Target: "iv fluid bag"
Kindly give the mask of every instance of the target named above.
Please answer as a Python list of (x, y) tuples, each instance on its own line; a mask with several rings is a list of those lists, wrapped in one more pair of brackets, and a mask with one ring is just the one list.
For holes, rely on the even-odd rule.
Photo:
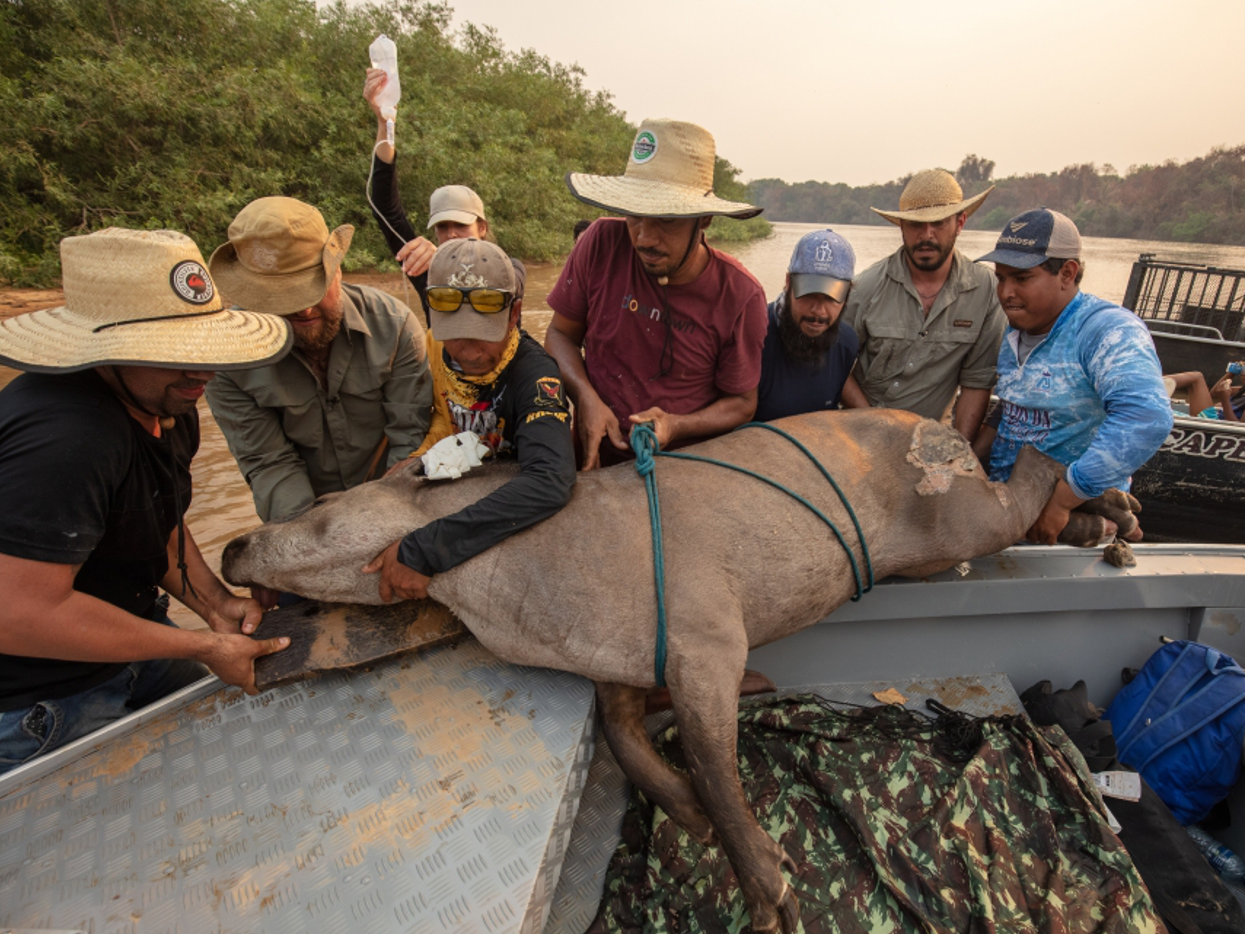
[(369, 46), (369, 51), (372, 67), (384, 70), (388, 77), (385, 85), (378, 96), (378, 102), (382, 116), (388, 119), (394, 119), (401, 92), (398, 71), (396, 46), (393, 40), (382, 34)]

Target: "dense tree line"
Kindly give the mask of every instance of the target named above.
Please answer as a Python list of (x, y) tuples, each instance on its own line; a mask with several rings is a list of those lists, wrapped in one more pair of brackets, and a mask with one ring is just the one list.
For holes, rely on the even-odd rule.
[[(634, 129), (605, 94), (584, 88), (582, 70), (555, 63), (531, 51), (507, 52), (495, 31), (468, 26), (451, 33), (451, 8), (427, 0), (318, 6), (311, 0), (3, 0), (0, 4), (0, 208), (0, 279), (19, 285), (51, 282), (59, 273), (58, 243), (62, 237), (111, 226), (179, 229), (194, 237), (205, 254), (224, 240), (229, 220), (255, 197), (282, 193), (320, 206), (330, 226), (349, 222), (358, 228), (347, 268), (372, 268), (390, 259), (363, 198), (376, 122), (360, 96), (369, 43), (382, 31), (396, 39), (402, 87), (396, 136), (403, 196), (418, 227), (432, 189), (447, 183), (469, 184), (483, 197), (500, 244), (515, 255), (541, 261), (567, 252), (575, 219), (595, 214), (568, 194), (562, 179), (567, 170), (620, 173)], [(725, 197), (747, 197), (734, 167), (719, 159), (718, 189)], [(768, 225), (727, 229), (736, 236), (764, 234)]]
[[(1123, 176), (1110, 165), (1085, 164), (1067, 167), (1058, 172), (992, 179), (994, 162), (974, 155), (967, 156), (955, 173), (967, 195), (978, 193), (993, 181), (997, 188), (969, 224), (981, 229), (1000, 229), (1008, 218), (1041, 204), (1069, 215), (1084, 235), (1245, 245), (1245, 145), (1230, 148), (1215, 148), (1207, 155), (1180, 165), (1172, 161), (1156, 166), (1131, 167)], [(868, 208), (895, 209), (909, 176), (883, 184), (857, 187), (810, 181), (792, 185), (777, 179), (760, 179), (750, 185), (755, 203), (764, 206), (769, 220), (858, 224), (886, 224)]]

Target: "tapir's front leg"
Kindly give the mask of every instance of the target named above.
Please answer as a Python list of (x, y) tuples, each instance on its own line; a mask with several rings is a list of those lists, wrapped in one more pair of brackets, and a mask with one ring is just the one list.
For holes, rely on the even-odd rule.
[(742, 621), (730, 634), (737, 644), (715, 639), (710, 649), (703, 641), (684, 653), (674, 646), (666, 669), (682, 744), (695, 790), (739, 880), (754, 930), (764, 932), (782, 931), (791, 934), (796, 930), (799, 918), (798, 900), (782, 873), (782, 867), (796, 868), (781, 846), (759, 826), (744, 796), (737, 766), (737, 721), (738, 693), (747, 652)]

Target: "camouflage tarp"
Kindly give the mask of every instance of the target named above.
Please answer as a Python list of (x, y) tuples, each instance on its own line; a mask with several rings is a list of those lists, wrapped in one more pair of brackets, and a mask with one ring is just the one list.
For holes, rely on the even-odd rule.
[[(1108, 823), (1080, 755), (1058, 728), (1042, 729), (1022, 717), (976, 721), (946, 717), (937, 725), (896, 707), (833, 711), (809, 696), (741, 708), (739, 762), (746, 794), (762, 826), (783, 845), (799, 867), (791, 881), (799, 898), (803, 931), (812, 932), (992, 932), (1001, 934), (1164, 931), (1136, 868)], [(694, 933), (746, 931), (748, 917), (734, 874), (720, 848), (698, 845), (640, 793), (634, 791), (593, 930)], [(674, 727), (659, 737), (658, 748), (675, 766), (684, 767)]]

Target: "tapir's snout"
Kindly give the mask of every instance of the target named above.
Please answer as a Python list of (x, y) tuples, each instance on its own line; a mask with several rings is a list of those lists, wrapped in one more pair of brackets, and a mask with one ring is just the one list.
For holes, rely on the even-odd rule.
[(226, 546), (222, 554), (221, 567), (222, 575), (227, 583), (234, 586), (246, 586), (254, 583), (246, 578), (245, 558), (250, 544), (248, 535), (242, 535), (231, 540)]

